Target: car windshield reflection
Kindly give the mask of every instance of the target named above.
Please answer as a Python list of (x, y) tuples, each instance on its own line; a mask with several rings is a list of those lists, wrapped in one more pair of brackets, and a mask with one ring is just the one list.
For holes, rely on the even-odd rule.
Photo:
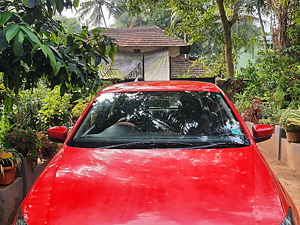
[(114, 147), (127, 148), (173, 148), (218, 146), (223, 147), (237, 147), (246, 146), (250, 144), (237, 120), (225, 100), (220, 93), (208, 92), (191, 92), (161, 91), (159, 92), (144, 92), (106, 93), (102, 94), (98, 97), (78, 128), (73, 138), (69, 141), (68, 145), (76, 147), (97, 147), (110, 148)]

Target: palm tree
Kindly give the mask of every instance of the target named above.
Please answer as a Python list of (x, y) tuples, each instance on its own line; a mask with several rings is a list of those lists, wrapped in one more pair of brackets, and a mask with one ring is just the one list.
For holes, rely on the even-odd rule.
[(248, 14), (252, 15), (257, 13), (257, 14), (259, 21), (261, 30), (261, 34), (263, 39), (265, 53), (268, 54), (268, 49), (267, 44), (265, 31), (264, 27), (264, 23), (262, 18), (262, 14), (267, 15), (271, 12), (268, 11), (268, 8), (264, 0), (249, 0), (251, 1), (246, 1), (245, 8)]
[(103, 11), (108, 11), (108, 19), (113, 15), (123, 14), (121, 7), (123, 4), (122, 0), (85, 0), (80, 3), (80, 5), (79, 9), (76, 14), (76, 15), (80, 20), (84, 20), (88, 17), (88, 22), (90, 26), (99, 26), (103, 23), (106, 28), (107, 26), (107, 22), (106, 15)]

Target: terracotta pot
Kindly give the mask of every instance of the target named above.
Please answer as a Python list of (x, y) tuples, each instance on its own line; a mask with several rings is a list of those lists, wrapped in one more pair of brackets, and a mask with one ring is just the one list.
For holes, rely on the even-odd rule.
[(295, 143), (299, 143), (300, 141), (300, 131), (286, 131), (287, 141), (290, 142)]
[(12, 167), (6, 167), (2, 168), (4, 169), (4, 176), (1, 176), (0, 174), (0, 185), (8, 185), (12, 183), (15, 179), (16, 170), (16, 166)]

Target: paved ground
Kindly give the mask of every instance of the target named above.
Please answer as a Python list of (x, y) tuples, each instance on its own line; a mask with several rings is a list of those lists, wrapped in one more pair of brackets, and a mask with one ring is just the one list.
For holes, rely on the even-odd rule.
[(300, 174), (297, 174), (294, 170), (287, 167), (286, 165), (279, 161), (273, 158), (268, 152), (261, 148), (260, 150), (263, 155), (267, 161), (273, 171), (281, 183), (287, 191), (293, 200), (297, 208), (299, 213), (300, 213)]

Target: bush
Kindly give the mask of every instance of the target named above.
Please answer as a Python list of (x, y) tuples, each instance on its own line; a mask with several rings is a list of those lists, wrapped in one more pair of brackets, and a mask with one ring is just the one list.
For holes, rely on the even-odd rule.
[(293, 118), (296, 118), (295, 115), (299, 117), (298, 118), (300, 117), (300, 110), (293, 110), (289, 108), (282, 113), (282, 114), (280, 118), (280, 124), (285, 131), (300, 131), (300, 126), (298, 125), (293, 124), (291, 121), (293, 121)]
[(41, 142), (35, 130), (32, 130), (29, 126), (26, 130), (15, 127), (8, 130), (3, 133), (3, 138), (2, 142), (3, 146), (7, 149), (15, 149), (23, 155), (23, 156), (33, 160), (35, 162), (40, 156), (39, 150), (38, 149), (41, 144)]

